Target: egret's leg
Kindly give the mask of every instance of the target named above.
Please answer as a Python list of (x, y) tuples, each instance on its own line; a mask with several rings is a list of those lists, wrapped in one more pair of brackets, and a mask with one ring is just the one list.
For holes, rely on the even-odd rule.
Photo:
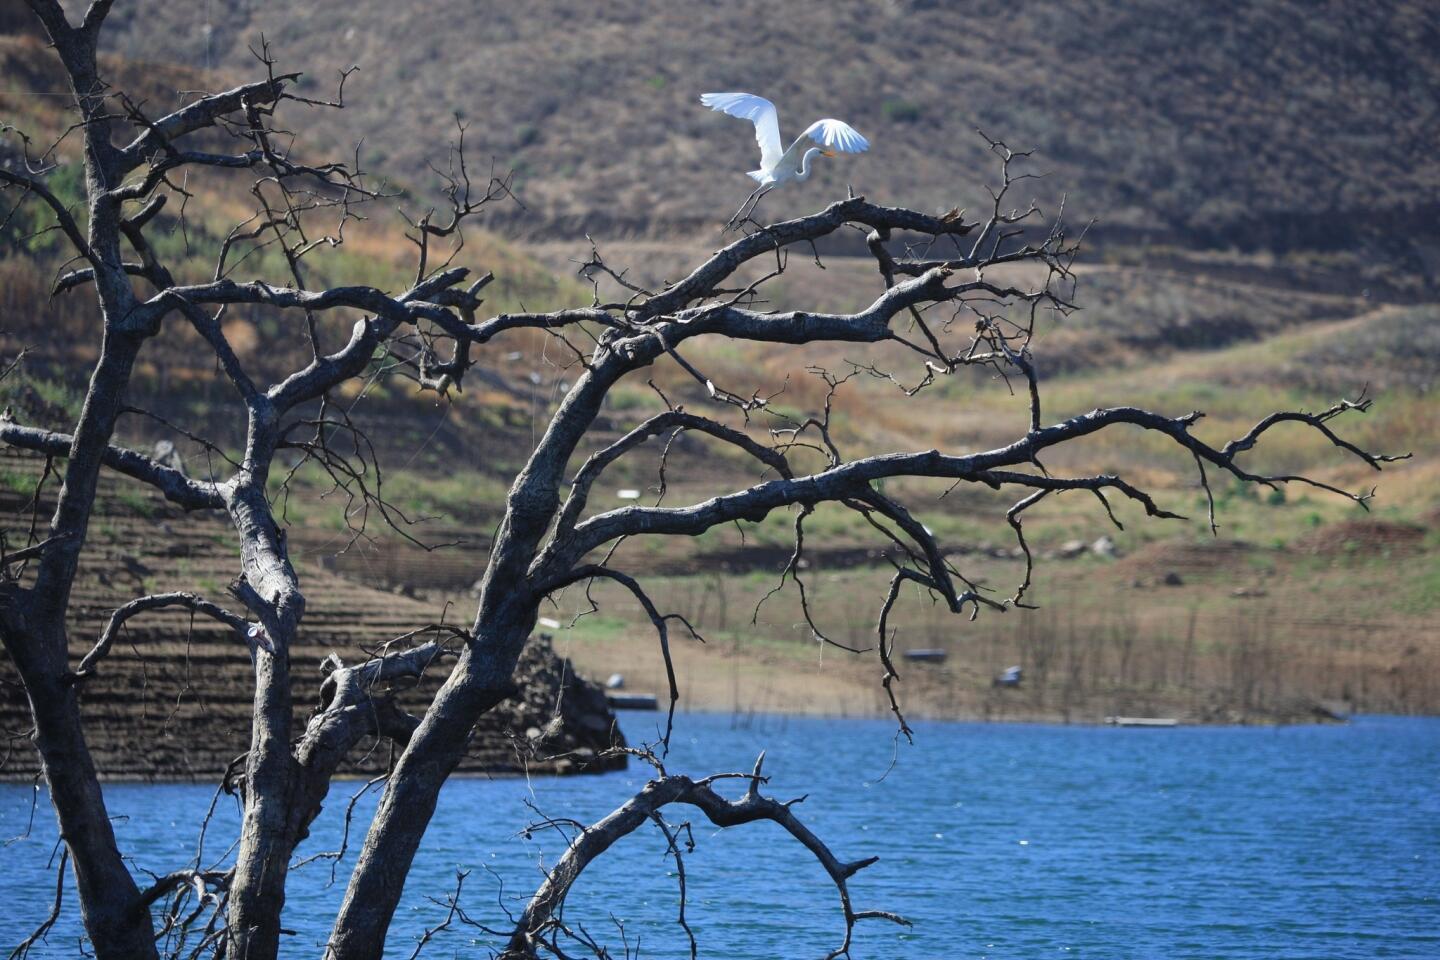
[(728, 221), (725, 228), (727, 231), (734, 228), (736, 224), (742, 221), (747, 208), (756, 200), (761, 192), (766, 188), (764, 184), (754, 190), (746, 199)]
[(733, 229), (737, 224), (742, 222), (750, 216), (761, 198), (772, 188), (772, 184), (763, 184), (749, 195), (745, 201), (727, 223), (726, 230)]
[(745, 219), (753, 219), (759, 204), (768, 193), (775, 188), (773, 184), (764, 187), (755, 197), (747, 214)]

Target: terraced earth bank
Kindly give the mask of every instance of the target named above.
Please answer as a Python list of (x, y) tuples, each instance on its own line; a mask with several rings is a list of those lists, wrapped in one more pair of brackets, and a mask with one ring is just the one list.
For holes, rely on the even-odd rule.
[[(161, 610), (133, 618), (83, 691), (88, 742), (104, 778), (216, 780), (248, 748), (253, 688), (249, 656), (228, 628), (181, 610)], [(94, 644), (113, 610), (138, 595), (173, 590), (197, 592), (222, 604), (238, 556), (227, 524), (219, 516), (185, 515), (111, 477), (104, 477), (89, 547), (73, 600), (71, 648), (75, 661)], [(580, 676), (542, 635), (529, 642), (516, 678), (520, 693), (482, 718), (460, 771), (465, 773), (592, 772), (624, 766), (623, 757), (598, 757), (608, 747), (624, 744), (602, 690)], [(465, 610), (444, 609), (315, 568), (301, 570), (308, 603), (300, 643), (292, 652), (296, 729), (301, 729), (318, 697), (328, 657), (353, 665), (384, 642), (431, 622), (465, 620)], [(39, 773), (39, 759), (29, 742), (30, 724), (24, 691), (0, 651), (0, 727), (5, 739), (0, 779), (31, 779)], [(0, 509), (9, 514), (33, 512), (30, 491), (44, 461), (7, 451), (0, 459)], [(353, 776), (372, 775), (388, 768), (389, 749), (363, 743), (342, 773)], [(444, 677), (439, 668), (399, 698), (411, 712), (424, 708)], [(54, 505), (41, 502), (41, 523)]]

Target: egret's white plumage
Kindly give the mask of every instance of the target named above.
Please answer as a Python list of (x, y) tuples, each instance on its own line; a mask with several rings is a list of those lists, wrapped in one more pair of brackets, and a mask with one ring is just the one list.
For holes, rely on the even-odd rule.
[[(763, 187), (774, 187), (791, 180), (804, 181), (811, 173), (811, 161), (816, 156), (834, 156), (835, 152), (858, 153), (868, 149), (869, 141), (843, 121), (823, 118), (810, 125), (787, 149), (783, 148), (779, 130), (777, 110), (772, 102), (754, 94), (738, 92), (704, 94), (699, 98), (702, 104), (730, 116), (751, 121), (755, 127), (756, 139), (761, 151), (760, 168), (747, 174)], [(806, 143), (817, 144), (805, 150)]]

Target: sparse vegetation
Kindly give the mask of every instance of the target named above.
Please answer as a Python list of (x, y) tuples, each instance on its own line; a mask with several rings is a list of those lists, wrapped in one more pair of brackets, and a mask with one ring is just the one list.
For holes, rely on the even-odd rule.
[[(612, 241), (640, 230), (664, 237), (718, 224), (749, 187), (713, 173), (749, 169), (750, 137), (715, 122), (693, 103), (701, 90), (730, 90), (743, 81), (807, 116), (842, 114), (885, 149), (843, 169), (823, 168), (811, 187), (770, 210), (799, 213), (853, 184), (858, 192), (924, 210), (954, 202), (976, 210), (987, 201), (978, 184), (956, 198), (956, 172), (985, 169), (984, 148), (968, 134), (974, 127), (1041, 150), (1050, 178), (1034, 188), (1043, 195), (1068, 189), (1073, 203), (1102, 215), (1099, 242), (1259, 254), (1328, 288), (1390, 287), (1416, 297), (1435, 284), (1423, 250), (1437, 239), (1440, 129), (1434, 121), (1440, 80), (1440, 23), (1424, 1), (1364, 7), (1332, 0), (1317, 5), (1291, 0), (1244, 6), (1150, 0), (1021, 8), (995, 0), (964, 5), (889, 3), (662, 5), (649, 0), (614, 2), (598, 17), (541, 17), (522, 5), (488, 9), (482, 18), (458, 0), (424, 0), (415, 13), (452, 26), (441, 35), (390, 30), (393, 6), (377, 0), (299, 5), (278, 25), (264, 5), (193, 6), (144, 0), (118, 12), (116, 50), (134, 57), (242, 70), (252, 63), (248, 49), (262, 29), (287, 61), (309, 64), (322, 80), (357, 62), (352, 111), (316, 121), (339, 143), (361, 133), (392, 170), (415, 180), (433, 155), (430, 137), (458, 112), (477, 121), (470, 132), (477, 154), (525, 171), (515, 229), (574, 239), (573, 224)], [(796, 38), (806, 38), (803, 70), (784, 54)], [(385, 92), (403, 88), (413, 107), (397, 113)], [(635, 171), (666, 168), (664, 181)], [(352, 38), (337, 48), (336, 30)]]
[[(1120, 225), (1242, 250), (1187, 259), (1236, 269), (1260, 217), (1271, 262), (1247, 264), (1244, 286), (1118, 263), (1090, 274), (1115, 309), (1041, 340), (1036, 331), (1075, 315), (1077, 236), (1058, 207), (1014, 201), (1024, 155), (980, 134), (1001, 179), (977, 215), (889, 206), (853, 194), (797, 221), (745, 228), (673, 284), (659, 259), (630, 275), (592, 247), (577, 280), (559, 280), (520, 247), (482, 234), (467, 245), (462, 225), (521, 184), (541, 198), (540, 224), (562, 222), (598, 188), (554, 150), (558, 99), (515, 128), (514, 174), (472, 177), (458, 126), (439, 198), (385, 188), (347, 162), (304, 165), (277, 110), (320, 105), (320, 84), (277, 72), (262, 44), (263, 76), (239, 91), (177, 95), (185, 71), (96, 62), (105, 0), (75, 21), (56, 0), (35, 0), (82, 122), (49, 116), (53, 165), (0, 157), (0, 187), (49, 206), (58, 234), (41, 219), (8, 221), (15, 306), (32, 311), (0, 347), (35, 349), (1, 373), (14, 406), (0, 433), (38, 477), (30, 505), (7, 477), (11, 521), (0, 585), (9, 727), (29, 722), (96, 957), (280, 956), (287, 878), (344, 762), (383, 767), (385, 781), (325, 947), (337, 960), (379, 957), (447, 778), (466, 764), (476, 726), (519, 690), (545, 610), (595, 663), (651, 626), (672, 711), (683, 694), (670, 652), (682, 625), (711, 633), (732, 665), (730, 696), (739, 710), (738, 668), (782, 668), (797, 689), (828, 646), (871, 657), (858, 711), (888, 710), (908, 738), (907, 712), (1095, 720), (1103, 712), (1169, 712), (1209, 723), (1312, 719), (1322, 697), (1369, 709), (1423, 709), (1440, 691), (1429, 598), (1393, 588), (1401, 563), (1428, 592), (1435, 582), (1436, 455), (1428, 449), (1378, 518), (1360, 518), (1372, 475), (1433, 434), (1426, 349), (1389, 391), (1394, 407), (1352, 432), (1371, 400), (1317, 400), (1306, 357), (1377, 319), (1365, 294), (1285, 290), (1275, 263), (1335, 232), (1261, 181), (1212, 196), (1223, 152), (1166, 130), (1145, 132), (1162, 150), (1138, 150), (1140, 111), (1056, 152), (1080, 179), (1123, 158), (1122, 182), (1157, 199)], [(149, 667), (128, 625), (161, 610), (149, 644), (175, 716), (210, 736), (200, 760), (240, 802), (233, 854), (141, 880), (115, 833), (87, 738), (110, 682), (141, 684), (140, 725), (148, 725)], [(672, 729), (642, 750), (616, 750), (612, 722), (590, 756), (646, 759), (656, 775), (616, 813), (579, 834), (508, 932), (507, 958), (603, 947), (555, 919), (580, 868), (649, 817), (683, 855), (659, 807), (693, 803), (718, 826), (772, 819), (817, 856), (842, 897), (846, 955), (857, 920), (900, 917), (852, 907), (844, 881), (871, 860), (842, 863), (762, 787), (759, 761), (740, 801), (663, 768)], [(1359, 206), (1346, 251), (1386, 250), (1374, 281), (1410, 297), (1432, 286), (1395, 280), (1427, 235), (1375, 234), (1404, 191), (1431, 186), (1431, 170), (1396, 170), (1382, 197), (1344, 198), (1327, 168), (1292, 191)], [(933, 127), (942, 113), (919, 86), (867, 101), (894, 130)], [(196, 651), (242, 678), (217, 712), (190, 693)], [(605, 188), (624, 230), (645, 231), (673, 215), (663, 202), (644, 207), (636, 185)], [(1273, 60), (1304, 81), (1337, 34), (1309, 29)], [(420, 56), (387, 59), (387, 75), (418, 85), (452, 38), (426, 33)], [(1054, 137), (1050, 104), (1020, 99), (1006, 114), (1009, 130)], [(587, 83), (599, 45), (548, 61), (567, 92)], [(1151, 17), (1134, 34), (1142, 52), (1172, 43), (1184, 18)], [(942, 669), (896, 668), (896, 657), (924, 642), (956, 655)], [(679, 87), (654, 59), (642, 66), (643, 95), (663, 104)], [(398, 199), (404, 239), (386, 241), (365, 214)], [(902, 201), (928, 186), (919, 164), (885, 172)], [(1267, 12), (1237, 16), (1241, 49), (1274, 24)], [(1390, 76), (1370, 93), (1408, 103), (1426, 98)], [(991, 678), (1017, 663), (1029, 677), (1019, 694)], [(28, 37), (0, 48), (18, 64), (41, 49)], [(229, 570), (222, 602), (191, 593)], [(87, 177), (76, 182), (70, 132), (83, 141)], [(242, 752), (215, 729), (241, 715)], [(537, 726), (514, 739), (534, 752), (551, 734)], [(285, 26), (304, 29), (319, 8), (299, 5)], [(564, 145), (583, 150), (595, 127), (580, 125)], [(78, 254), (78, 270), (49, 244), (58, 235)], [(1316, 150), (1344, 158), (1344, 130)], [(1201, 93), (1234, 78), (1202, 69)], [(50, 291), (94, 306), (46, 307)], [(240, 188), (208, 180), (240, 170)], [(502, 278), (469, 273), (477, 257)], [(865, 235), (868, 260), (845, 255)], [(1416, 319), (1387, 319), (1403, 338)]]

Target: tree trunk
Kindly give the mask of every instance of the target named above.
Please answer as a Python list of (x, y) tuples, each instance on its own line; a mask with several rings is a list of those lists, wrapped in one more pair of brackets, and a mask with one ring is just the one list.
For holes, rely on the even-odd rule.
[[(246, 474), (234, 487), (227, 506), (241, 539), (244, 579), (236, 591), (257, 616), (273, 647), (273, 654), (258, 646), (255, 652), (256, 689), (252, 717), (252, 737), (246, 768), (244, 816), (228, 910), (228, 957), (240, 960), (272, 960), (277, 956), (290, 850), (291, 812), (295, 781), (295, 762), (291, 749), (291, 703), (289, 653), (303, 615), (304, 601), (281, 535), (270, 514), (260, 474)], [(267, 461), (273, 449), (267, 446), (247, 451), (247, 462)]]
[(54, 671), (27, 651), (65, 649), (65, 636), (13, 637), (7, 632), (7, 646), (25, 685), (35, 724), (35, 744), (41, 756), (46, 780), (62, 837), (69, 849), (84, 925), (99, 960), (156, 957), (149, 911), (137, 908), (140, 890), (120, 856), (91, 755), (82, 731), (77, 687), (68, 682), (63, 671)]
[[(383, 954), (386, 936), (414, 858), (435, 809), (441, 787), (465, 753), (476, 719), (513, 693), (513, 656), (508, 667), (497, 663), (493, 669), (473, 669), (476, 657), (503, 659), (505, 653), (477, 652), (473, 646), (466, 648), (414, 734), (391, 775), (375, 815), (332, 932), (325, 960), (378, 960)], [(524, 635), (517, 644), (506, 643), (506, 651), (513, 646), (517, 654)]]
[(154, 957), (156, 953), (148, 910), (138, 907), (139, 889), (120, 856), (81, 723), (78, 689), (69, 674), (69, 650), (65, 622), (70, 594), (93, 506), (102, 457), (112, 436), (130, 374), (144, 338), (107, 329), (74, 437), (49, 535), (55, 540), (41, 558), (34, 588), (6, 618), (4, 640), (27, 691), (35, 722), (36, 739), (60, 832), (69, 849), (84, 922), (98, 958)]
[(289, 854), (288, 842), (293, 761), (289, 749), (290, 710), (288, 653), (280, 648), (274, 656), (261, 650), (256, 653), (256, 695), (252, 721), (251, 751), (246, 771), (244, 816), (228, 913), (228, 956), (248, 960), (272, 960), (278, 955), (281, 917), (284, 904)]

